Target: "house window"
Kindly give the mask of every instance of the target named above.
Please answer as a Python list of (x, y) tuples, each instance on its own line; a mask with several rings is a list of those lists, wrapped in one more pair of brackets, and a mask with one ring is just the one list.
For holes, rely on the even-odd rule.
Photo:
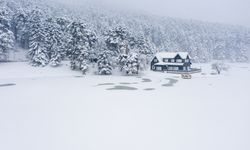
[(162, 71), (162, 67), (158, 67), (160, 66), (156, 67), (157, 72), (158, 71)]
[(187, 63), (191, 61), (188, 59), (185, 60), (186, 64)]
[(173, 67), (174, 72), (175, 71), (178, 71), (179, 69), (179, 67)]
[(173, 67), (168, 67), (168, 70), (173, 70)]
[(166, 59), (163, 59), (163, 62), (168, 62), (168, 59), (164, 58)]
[(175, 62), (175, 59), (171, 59), (171, 62)]
[(182, 63), (182, 59), (177, 59), (176, 62), (178, 63)]
[(157, 63), (159, 61), (156, 59), (154, 59), (154, 62)]

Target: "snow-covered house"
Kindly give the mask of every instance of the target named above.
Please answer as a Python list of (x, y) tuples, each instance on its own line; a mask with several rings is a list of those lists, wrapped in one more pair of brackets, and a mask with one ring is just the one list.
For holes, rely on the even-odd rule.
[(151, 63), (151, 70), (156, 71), (191, 71), (191, 58), (187, 52), (157, 52)]

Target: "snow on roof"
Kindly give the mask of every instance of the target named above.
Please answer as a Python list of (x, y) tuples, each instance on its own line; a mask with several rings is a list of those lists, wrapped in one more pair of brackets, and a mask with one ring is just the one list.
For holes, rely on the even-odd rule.
[(187, 53), (189, 52), (179, 52), (176, 54), (179, 54), (181, 58), (186, 59), (188, 56), (190, 58), (189, 54)]
[(157, 65), (165, 65), (172, 66), (170, 65), (177, 66), (183, 66), (185, 64), (183, 63), (173, 63), (165, 62), (162, 62), (154, 64)]
[(165, 58), (169, 58), (170, 59), (175, 58), (178, 54), (182, 59), (186, 59), (188, 55), (190, 57), (188, 53), (189, 52), (159, 52), (155, 54), (157, 55), (156, 56), (159, 61), (159, 63), (163, 63), (163, 59)]

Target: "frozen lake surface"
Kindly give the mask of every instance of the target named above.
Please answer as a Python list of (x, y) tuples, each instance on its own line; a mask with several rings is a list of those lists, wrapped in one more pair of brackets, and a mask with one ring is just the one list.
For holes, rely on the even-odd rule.
[(250, 86), (250, 64), (230, 64), (231, 68), (220, 75), (212, 75), (211, 64), (194, 64), (197, 68), (202, 67), (203, 72), (199, 74), (194, 74), (191, 80), (185, 80), (178, 75), (147, 71), (137, 76), (122, 76), (118, 75), (108, 76), (102, 76), (90, 75), (82, 76), (80, 72), (72, 71), (66, 66), (55, 68), (48, 67), (42, 68), (36, 68), (29, 66), (25, 63), (9, 63), (0, 65), (0, 110), (0, 150), (105, 150), (189, 150), (250, 150), (250, 96), (249, 92)]

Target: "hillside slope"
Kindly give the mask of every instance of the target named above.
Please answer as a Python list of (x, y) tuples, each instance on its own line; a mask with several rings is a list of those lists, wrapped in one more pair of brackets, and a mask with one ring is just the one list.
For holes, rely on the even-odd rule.
[(83, 5), (71, 7), (64, 4), (54, 2), (34, 0), (1, 0), (1, 7), (7, 9), (11, 15), (11, 13), (23, 11), (26, 12), (36, 9), (42, 10), (45, 17), (64, 17), (70, 20), (79, 20), (86, 23), (92, 31), (96, 33), (100, 39), (103, 39), (103, 34), (112, 28), (119, 26), (125, 27), (131, 34), (139, 36), (144, 36), (150, 43), (155, 51), (188, 51), (196, 61), (205, 62), (214, 59), (228, 59), (234, 61), (248, 61), (250, 54), (250, 29), (245, 27), (203, 22), (199, 21), (178, 19), (178, 18), (161, 17), (135, 12), (120, 10), (112, 8), (91, 2), (87, 2)]

